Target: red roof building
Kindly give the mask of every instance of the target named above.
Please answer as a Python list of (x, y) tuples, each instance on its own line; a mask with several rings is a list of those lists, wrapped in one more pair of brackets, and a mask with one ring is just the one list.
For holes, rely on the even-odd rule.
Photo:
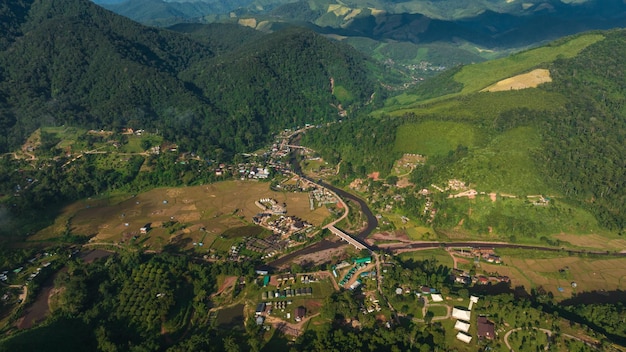
[(486, 317), (478, 317), (477, 322), (477, 334), (478, 338), (495, 339), (495, 324), (487, 319)]

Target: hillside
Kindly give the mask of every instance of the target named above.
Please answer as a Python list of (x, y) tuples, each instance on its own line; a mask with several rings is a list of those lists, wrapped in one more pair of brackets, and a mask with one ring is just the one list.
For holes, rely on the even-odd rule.
[[(254, 149), (268, 138), (267, 133), (276, 128), (290, 127), (307, 122), (332, 120), (337, 114), (337, 105), (341, 103), (348, 110), (363, 105), (374, 91), (374, 83), (366, 75), (366, 59), (346, 46), (335, 43), (303, 30), (290, 30), (286, 34), (278, 33), (257, 38), (253, 49), (248, 49), (249, 29), (237, 27), (208, 26), (204, 29), (195, 29), (193, 35), (143, 26), (82, 0), (59, 0), (51, 2), (24, 0), (16, 3), (3, 1), (2, 14), (5, 19), (0, 54), (0, 98), (1, 128), (6, 131), (0, 143), (0, 150), (6, 151), (21, 144), (30, 133), (40, 126), (66, 124), (98, 129), (119, 129), (126, 127), (158, 129), (166, 139), (179, 143), (183, 149), (196, 151), (213, 158), (216, 150), (226, 155)], [(254, 100), (256, 105), (248, 110), (242, 108), (244, 98), (258, 95), (263, 88), (268, 97)], [(330, 81), (333, 76), (338, 85), (346, 90), (338, 98), (330, 91)], [(311, 47), (308, 57), (300, 56), (299, 51)], [(278, 47), (283, 52), (280, 56), (273, 55)], [(287, 74), (298, 74), (299, 79), (291, 79)], [(260, 74), (252, 80), (245, 80), (253, 74)], [(278, 44), (286, 39), (290, 45)], [(333, 53), (323, 57), (316, 53)], [(275, 68), (266, 66), (269, 61)]]
[[(374, 146), (357, 132), (364, 121), (354, 121), (354, 126), (342, 126), (339, 136), (329, 129), (308, 135), (303, 142), (320, 151), (324, 159), (333, 160), (340, 154), (343, 177), (361, 177), (367, 172), (380, 171), (382, 177), (393, 176), (392, 163), (406, 153), (423, 154), (427, 159), (426, 165), (416, 167), (409, 178), (417, 190), (435, 185), (443, 187), (451, 179), (462, 179), (478, 192), (504, 194), (515, 199), (501, 204), (488, 202), (438, 199), (435, 203), (439, 215), (433, 221), (434, 228), (473, 236), (477, 233), (488, 237), (496, 235), (528, 239), (545, 234), (602, 232), (601, 228), (620, 234), (626, 224), (623, 207), (626, 196), (622, 186), (626, 176), (626, 165), (621, 155), (625, 152), (623, 138), (626, 128), (623, 108), (626, 73), (622, 51), (626, 46), (625, 31), (598, 32), (563, 39), (544, 47), (517, 54), (508, 58), (464, 67), (444, 74), (414, 91), (388, 100), (384, 109), (374, 112), (377, 122), (371, 126), (378, 139), (395, 141)], [(517, 79), (536, 69), (543, 69), (550, 79), (536, 88), (490, 92), (479, 91), (503, 79)], [(548, 195), (557, 205), (545, 208), (529, 207), (526, 195)], [(420, 209), (410, 208), (425, 203), (419, 197), (413, 205), (404, 208), (408, 215)]]

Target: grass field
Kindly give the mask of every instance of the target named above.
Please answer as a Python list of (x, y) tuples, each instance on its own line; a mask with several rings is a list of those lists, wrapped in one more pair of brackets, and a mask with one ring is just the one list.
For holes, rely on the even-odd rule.
[[(476, 116), (477, 109), (471, 106), (471, 102), (465, 101), (466, 95), (477, 92), (497, 82), (531, 70), (560, 58), (568, 58), (575, 57), (581, 50), (598, 41), (604, 39), (603, 35), (592, 34), (579, 36), (559, 45), (547, 46), (522, 52), (500, 59), (493, 60), (477, 64), (464, 66), (459, 72), (454, 75), (453, 79), (463, 85), (461, 92), (451, 94), (422, 101), (416, 96), (409, 92), (390, 98), (385, 104), (384, 108), (372, 113), (373, 116), (378, 116), (384, 113), (394, 116), (401, 116), (407, 113), (422, 115), (447, 112), (449, 116)], [(500, 103), (495, 95), (506, 92), (491, 93), (488, 104), (481, 105), (478, 117), (495, 113), (504, 106), (507, 110), (516, 107), (526, 107), (532, 109), (541, 109), (546, 105), (558, 105), (556, 101), (552, 101), (549, 96), (555, 94), (549, 94), (532, 89), (514, 91), (523, 95), (514, 95), (515, 101), (504, 102)], [(533, 96), (540, 99), (524, 99), (523, 96)]]
[(523, 72), (542, 64), (551, 62), (559, 58), (570, 58), (574, 57), (581, 51), (588, 46), (605, 38), (604, 36), (596, 34), (579, 36), (558, 46), (547, 46), (526, 51), (504, 58), (473, 65), (465, 66), (460, 72), (455, 75), (454, 79), (464, 85), (462, 93), (474, 92), (484, 88), (489, 85), (501, 80)]
[(385, 107), (371, 114), (375, 116), (386, 113), (392, 116), (401, 116), (407, 113), (428, 117), (438, 115), (447, 118), (459, 118), (477, 120), (483, 120), (491, 122), (505, 112), (517, 108), (524, 108), (534, 110), (553, 110), (561, 106), (565, 99), (562, 95), (537, 89), (526, 89), (509, 91), (476, 93), (459, 97), (447, 97), (435, 98), (430, 103), (418, 102), (409, 94), (402, 94), (392, 98), (388, 101)]
[(480, 134), (474, 127), (468, 124), (452, 122), (438, 121), (429, 121), (420, 123), (403, 125), (398, 128), (394, 149), (399, 152), (423, 154), (428, 156), (437, 155), (443, 155), (454, 149), (459, 145), (473, 147), (479, 142)]
[(431, 311), (434, 315), (436, 317), (441, 317), (446, 316), (447, 312), (447, 308), (444, 306), (432, 306), (432, 305), (428, 307), (428, 311)]
[[(140, 239), (144, 244), (153, 249), (158, 249), (173, 241), (184, 241), (186, 246), (203, 239), (207, 249), (212, 244), (213, 248), (228, 249), (236, 236), (219, 236), (232, 228), (241, 228), (250, 225), (252, 217), (260, 211), (254, 203), (257, 199), (270, 197), (287, 204), (288, 215), (294, 215), (319, 226), (329, 214), (325, 207), (310, 211), (307, 193), (285, 193), (270, 191), (268, 183), (244, 181), (228, 181), (209, 185), (183, 188), (166, 188), (156, 189), (135, 196), (125, 195), (101, 199), (87, 199), (72, 204), (64, 208), (54, 224), (31, 237), (30, 240), (48, 240), (60, 236), (69, 226), (74, 234), (94, 235), (93, 242), (118, 242), (134, 235), (139, 235), (139, 228), (151, 223), (152, 230)], [(173, 220), (185, 226), (171, 234), (162, 224)]]
[(427, 250), (422, 250), (410, 252), (403, 253), (398, 256), (403, 260), (412, 259), (416, 261), (421, 260), (427, 260), (434, 259), (440, 264), (452, 268), (454, 263), (451, 256), (446, 250), (442, 249), (429, 249)]
[[(512, 287), (523, 285), (528, 292), (532, 288), (542, 287), (547, 291), (552, 292), (557, 300), (571, 298), (573, 294), (578, 293), (603, 290), (607, 291), (626, 290), (626, 260), (622, 258), (597, 258), (570, 256), (564, 253), (552, 253), (548, 252), (513, 250), (497, 250), (506, 265), (497, 265), (481, 262), (481, 268), (488, 272), (496, 272), (501, 275), (510, 276)], [(574, 289), (570, 283), (575, 282), (577, 286)]]
[(535, 161), (534, 155), (540, 151), (541, 139), (537, 130), (531, 127), (520, 127), (505, 132), (495, 138), (484, 148), (472, 151), (471, 156), (454, 165), (454, 174), (464, 180), (470, 180), (473, 187), (480, 191), (511, 193), (516, 195), (525, 194), (554, 194), (553, 190), (546, 184)]
[(514, 235), (516, 243), (537, 244), (547, 245), (540, 238), (545, 237), (555, 239), (565, 233), (571, 234), (571, 239), (579, 235), (597, 234), (600, 238), (604, 236), (606, 241), (610, 239), (617, 240), (615, 236), (600, 228), (594, 216), (586, 211), (558, 200), (551, 200), (552, 204), (545, 206), (536, 206), (530, 203), (528, 199), (523, 197), (514, 198), (500, 197), (494, 202), (486, 195), (480, 195), (473, 199), (461, 198), (448, 200), (444, 216), (458, 219), (466, 218), (461, 227), (456, 224), (450, 224), (449, 227), (455, 226), (466, 231), (457, 234), (449, 233), (449, 237), (458, 240), (470, 238), (486, 240), (510, 240), (509, 236)]

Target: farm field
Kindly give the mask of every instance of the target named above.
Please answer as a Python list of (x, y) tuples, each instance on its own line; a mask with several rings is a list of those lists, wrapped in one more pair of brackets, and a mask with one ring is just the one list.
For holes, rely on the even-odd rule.
[(562, 300), (570, 298), (575, 294), (585, 292), (598, 291), (607, 292), (626, 289), (626, 260), (622, 258), (599, 258), (572, 256), (562, 253), (550, 253), (531, 251), (524, 251), (508, 249), (501, 249), (497, 251), (505, 265), (498, 265), (481, 262), (479, 267), (486, 272), (509, 276), (511, 280), (512, 287), (524, 286), (527, 291), (541, 287), (547, 291), (552, 293), (557, 300)]
[[(206, 248), (228, 229), (240, 228), (248, 232), (253, 216), (261, 211), (254, 202), (261, 198), (274, 198), (280, 203), (287, 203), (287, 215), (295, 215), (315, 225), (320, 225), (329, 214), (325, 207), (310, 211), (308, 193), (290, 193), (276, 192), (269, 189), (269, 183), (249, 181), (226, 181), (208, 185), (178, 188), (160, 188), (136, 195), (122, 195), (100, 199), (86, 199), (72, 204), (64, 208), (54, 224), (30, 237), (31, 241), (49, 240), (61, 236), (67, 229), (73, 234), (92, 236), (91, 242), (120, 243), (140, 234), (139, 229), (150, 223), (151, 230), (144, 236), (137, 239), (145, 246), (157, 250), (174, 241), (190, 246), (192, 242), (205, 242)], [(178, 228), (163, 226), (176, 221)], [(223, 236), (228, 241), (238, 236)], [(226, 244), (225, 250), (231, 245)]]

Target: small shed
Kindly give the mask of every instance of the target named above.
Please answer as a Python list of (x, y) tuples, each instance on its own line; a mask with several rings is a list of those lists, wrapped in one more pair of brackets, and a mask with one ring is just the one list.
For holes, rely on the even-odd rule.
[(256, 316), (262, 315), (264, 312), (266, 307), (266, 303), (264, 302), (262, 302), (257, 305), (255, 313)]

